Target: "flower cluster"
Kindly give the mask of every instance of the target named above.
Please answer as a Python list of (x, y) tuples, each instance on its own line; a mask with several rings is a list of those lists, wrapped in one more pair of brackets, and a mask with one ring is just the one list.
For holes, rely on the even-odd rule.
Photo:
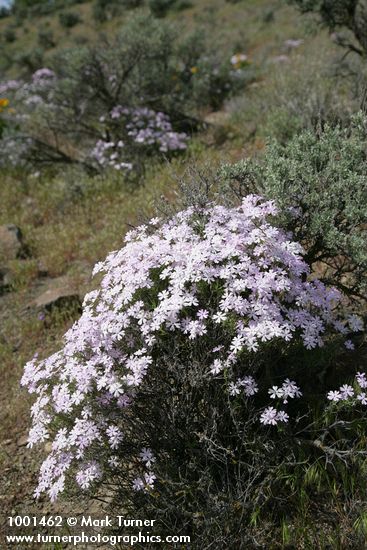
[(18, 131), (21, 126), (22, 133), (26, 135), (25, 128), (25, 124), (39, 106), (51, 105), (56, 78), (56, 74), (51, 70), (47, 68), (43, 68), (36, 71), (27, 82), (19, 80), (10, 80), (0, 83), (0, 93), (7, 93), (11, 100), (11, 104), (15, 107), (12, 111), (12, 127), (7, 129), (6, 135), (3, 138), (1, 158), (2, 164), (23, 164), (28, 148), (26, 145), (31, 141), (31, 137), (19, 136)]
[(286, 423), (289, 419), (289, 415), (283, 410), (278, 411), (275, 407), (270, 406), (265, 409), (260, 418), (260, 422), (265, 425), (277, 425), (279, 421)]
[(18, 80), (7, 80), (9, 81), (1, 82), (0, 85), (0, 94), (8, 93), (9, 91), (13, 91), (19, 89), (23, 84), (23, 82)]
[(364, 405), (367, 405), (367, 396), (366, 392), (367, 384), (367, 379), (365, 373), (358, 372), (355, 378), (356, 388), (354, 388), (348, 384), (343, 384), (338, 390), (334, 391), (330, 391), (327, 396), (328, 400), (335, 402), (346, 401), (351, 399), (355, 399)]
[[(0, 166), (6, 165), (5, 166), (19, 167), (25, 165), (25, 159), (32, 145), (32, 141), (31, 138), (17, 139), (17, 137), (10, 134), (10, 135), (6, 132), (7, 135), (2, 139), (0, 154)], [(8, 130), (8, 127), (5, 128)]]
[(55, 73), (50, 69), (46, 68), (42, 68), (33, 73), (30, 82), (25, 83), (19, 90), (18, 93), (19, 98), (23, 101), (23, 103), (28, 109), (36, 107), (45, 103), (51, 105), (55, 85), (57, 78)]
[(130, 120), (127, 125), (128, 135), (132, 138), (135, 143), (146, 145), (157, 146), (160, 152), (165, 152), (174, 151), (186, 149), (188, 136), (184, 133), (180, 133), (174, 132), (168, 116), (161, 112), (156, 112), (147, 108), (139, 108), (130, 111), (129, 116)]
[(121, 150), (124, 146), (122, 139), (115, 143), (111, 141), (98, 140), (96, 144), (91, 153), (91, 157), (96, 160), (99, 165), (104, 168), (108, 167), (112, 167), (116, 170), (123, 170), (121, 169), (129, 170), (133, 167), (131, 163), (126, 163), (123, 159), (122, 155)]
[(230, 60), (231, 64), (232, 65), (234, 69), (240, 69), (244, 67), (249, 63), (248, 56), (245, 54), (241, 53), (237, 53), (232, 56)]
[(0, 93), (10, 93), (14, 94), (14, 99), (25, 100), (29, 96), (50, 89), (55, 83), (57, 79), (56, 73), (50, 69), (45, 67), (38, 70), (33, 73), (29, 81), (26, 82), (21, 80), (9, 80), (0, 83)]
[[(301, 246), (271, 224), (271, 217), (278, 212), (273, 202), (249, 194), (237, 209), (213, 205), (205, 209), (189, 208), (164, 224), (157, 218), (127, 234), (124, 247), (110, 254), (105, 261), (96, 265), (94, 273), (104, 272), (100, 288), (85, 296), (82, 316), (66, 334), (64, 348), (45, 360), (35, 358), (26, 365), (21, 383), (38, 396), (32, 410), (33, 423), (29, 436), (29, 447), (52, 438), (52, 451), (41, 467), (37, 496), (45, 491), (53, 499), (63, 490), (66, 479), (74, 478), (83, 489), (102, 478), (107, 461), (95, 457), (108, 457), (108, 465), (115, 461), (116, 450), (124, 440), (123, 417), (139, 396), (139, 390), (159, 348), (162, 337), (170, 337), (193, 347), (211, 335), (221, 344), (203, 357), (213, 382), (224, 385), (229, 393), (249, 399), (258, 392), (258, 386), (250, 371), (238, 381), (237, 366), (248, 364), (246, 358), (253, 357), (262, 345), (273, 340), (289, 342), (297, 338), (308, 350), (322, 345), (329, 331), (348, 331), (347, 323), (336, 317), (336, 307), (340, 299), (338, 291), (326, 287), (317, 280), (307, 281), (308, 267), (303, 260)], [(133, 488), (150, 490), (154, 482), (153, 455), (146, 447), (140, 456), (133, 456), (129, 462), (138, 465)], [(274, 386), (270, 391), (270, 398), (280, 398), (283, 402), (301, 395), (297, 385), (287, 378), (281, 387)], [(286, 413), (270, 407), (260, 417), (263, 425), (288, 421)], [(142, 474), (142, 463), (147, 470)]]
[(98, 140), (91, 153), (92, 159), (96, 160), (99, 166), (106, 168), (111, 167), (117, 170), (131, 170), (133, 166), (126, 151), (125, 142), (129, 145), (129, 152), (132, 144), (137, 147), (144, 146), (148, 148), (154, 148), (161, 152), (170, 152), (186, 149), (188, 137), (185, 133), (174, 132), (168, 116), (161, 112), (156, 112), (147, 108), (130, 108), (117, 105), (109, 112), (109, 117), (101, 116), (100, 123), (107, 123), (107, 128), (110, 135), (112, 122), (112, 133), (120, 137), (115, 140)]
[(148, 471), (137, 477), (133, 481), (133, 490), (138, 491), (151, 489), (153, 488), (156, 477), (151, 470), (151, 468), (155, 461), (155, 458), (152, 452), (149, 448), (143, 448), (139, 455), (139, 459), (142, 464), (144, 468), (148, 468)]
[[(246, 376), (245, 378), (239, 379), (235, 382), (231, 382), (229, 386), (229, 394), (232, 396), (240, 395), (242, 394), (247, 397), (255, 395), (258, 391), (258, 386), (256, 382), (252, 376)], [(213, 374), (217, 374), (218, 373), (212, 370)], [(217, 362), (215, 360), (214, 364)]]
[[(268, 391), (271, 399), (277, 400), (281, 400), (283, 404), (287, 404), (289, 399), (298, 398), (302, 396), (302, 393), (296, 383), (287, 378), (280, 387), (275, 385), (271, 387)], [(265, 425), (276, 425), (280, 422), (287, 423), (289, 419), (289, 415), (283, 410), (279, 410), (272, 406), (268, 406), (263, 412), (260, 417), (260, 422)]]
[(300, 47), (304, 42), (304, 40), (302, 39), (289, 39), (284, 42), (284, 45), (286, 48), (293, 49)]

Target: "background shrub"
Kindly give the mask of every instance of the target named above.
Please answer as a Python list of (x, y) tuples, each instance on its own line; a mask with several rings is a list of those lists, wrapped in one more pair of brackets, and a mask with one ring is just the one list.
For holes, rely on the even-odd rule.
[(161, 17), (165, 17), (170, 9), (175, 6), (176, 0), (149, 0), (148, 4), (151, 11), (154, 16), (159, 18)]
[(176, 11), (180, 11), (191, 8), (193, 5), (193, 3), (189, 0), (176, 0), (176, 1), (173, 7)]
[(44, 50), (40, 46), (35, 48), (28, 50), (30, 51), (20, 53), (16, 55), (14, 60), (17, 66), (27, 74), (32, 73), (41, 67), (43, 63), (44, 54)]
[[(241, 72), (234, 70), (230, 61), (230, 50), (221, 53), (221, 57), (209, 52), (210, 42), (201, 32), (190, 34), (180, 41), (174, 41), (175, 27), (149, 17), (139, 16), (128, 21), (116, 39), (110, 43), (106, 40), (96, 48), (69, 49), (57, 55), (53, 62), (55, 77), (51, 84), (37, 78), (18, 95), (18, 107), (27, 112), (27, 123), (23, 125), (23, 132), (28, 131), (34, 147), (29, 152), (31, 161), (49, 165), (57, 159), (61, 162), (82, 163), (88, 170), (93, 171), (107, 168), (141, 173), (144, 167), (144, 160), (156, 156), (170, 155), (185, 148), (188, 136), (200, 127), (201, 109), (219, 108), (225, 98), (252, 78), (246, 66)], [(21, 62), (30, 66), (33, 60), (28, 57)]]
[(15, 30), (11, 27), (7, 27), (4, 32), (3, 35), (6, 42), (11, 43), (15, 41), (17, 37), (16, 34)]
[(93, 7), (93, 16), (95, 20), (101, 23), (119, 14), (124, 10), (129, 9), (133, 9), (138, 7), (144, 5), (144, 0), (103, 0), (95, 0)]
[(95, 0), (94, 4), (93, 5), (93, 17), (96, 21), (101, 23), (105, 21), (107, 18), (106, 4), (105, 0)]
[(82, 21), (80, 16), (78, 13), (70, 12), (63, 12), (59, 14), (59, 21), (61, 25), (62, 26), (66, 28), (71, 28), (73, 27)]
[(16, 16), (20, 21), (27, 17), (36, 17), (50, 15), (66, 7), (72, 6), (76, 4), (83, 4), (86, 0), (54, 0), (49, 2), (45, 2), (41, 0), (13, 0), (10, 12)]
[(4, 7), (0, 7), (0, 19), (3, 19), (9, 16), (10, 14), (9, 15), (9, 11), (8, 9)]
[(144, 4), (144, 0), (122, 0), (118, 3), (120, 3), (122, 7), (124, 7), (128, 9), (131, 9), (136, 8), (143, 5)]
[(38, 33), (38, 42), (41, 48), (42, 48), (46, 49), (55, 47), (56, 44), (52, 30), (40, 30)]

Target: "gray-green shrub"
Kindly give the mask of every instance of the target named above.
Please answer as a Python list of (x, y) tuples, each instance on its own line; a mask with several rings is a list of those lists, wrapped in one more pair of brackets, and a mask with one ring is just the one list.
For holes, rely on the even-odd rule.
[(52, 30), (40, 30), (38, 34), (38, 42), (41, 47), (46, 49), (55, 47), (56, 44)]
[(175, 4), (176, 0), (149, 0), (148, 4), (150, 9), (152, 13), (155, 17), (165, 17), (170, 9), (172, 9)]
[(144, 4), (144, 0), (95, 0), (93, 6), (93, 11), (92, 11), (94, 19), (98, 22), (103, 22), (117, 14), (121, 13), (123, 10), (132, 9), (142, 6)]
[(367, 119), (360, 113), (354, 117), (349, 127), (320, 126), (314, 130), (306, 130), (295, 136), (285, 145), (275, 141), (269, 143), (262, 159), (246, 159), (236, 164), (223, 166), (222, 174), (226, 182), (240, 195), (255, 192), (275, 200), (281, 209), (281, 223), (294, 234), (296, 239), (305, 246), (307, 262), (319, 265), (325, 281), (333, 283), (352, 296), (366, 297), (367, 277)]
[(66, 28), (71, 28), (78, 24), (82, 21), (80, 16), (78, 13), (74, 12), (61, 12), (59, 15), (59, 21), (61, 25), (62, 26)]
[(3, 34), (4, 39), (7, 43), (11, 43), (15, 41), (17, 37), (14, 28), (9, 26), (9, 27), (6, 28)]

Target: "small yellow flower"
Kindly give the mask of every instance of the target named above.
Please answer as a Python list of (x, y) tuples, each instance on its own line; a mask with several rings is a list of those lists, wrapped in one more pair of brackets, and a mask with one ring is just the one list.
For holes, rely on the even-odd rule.
[(9, 104), (9, 100), (5, 98), (0, 98), (0, 113), (4, 111), (4, 110)]
[(199, 70), (198, 67), (194, 66), (190, 68), (190, 72), (193, 74), (196, 74), (198, 71)]

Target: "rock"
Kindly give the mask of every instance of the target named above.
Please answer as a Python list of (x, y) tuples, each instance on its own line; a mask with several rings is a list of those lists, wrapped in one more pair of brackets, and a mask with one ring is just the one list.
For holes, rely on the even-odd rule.
[(50, 312), (54, 309), (72, 308), (81, 308), (82, 301), (80, 296), (74, 289), (64, 276), (59, 278), (52, 280), (46, 286), (47, 288), (31, 303), (29, 307), (34, 307), (37, 309)]
[(24, 247), (22, 239), (22, 235), (21, 231), (18, 226), (11, 224), (0, 226), (0, 258), (4, 259), (7, 261), (19, 258), (24, 256)]
[(22, 435), (17, 441), (17, 446), (19, 447), (23, 447), (27, 445), (28, 443), (28, 435)]
[(228, 123), (230, 119), (230, 115), (228, 112), (224, 111), (216, 111), (214, 112), (208, 113), (204, 119), (205, 122), (210, 125), (223, 125), (228, 124)]
[(39, 259), (37, 263), (38, 271), (38, 277), (40, 278), (44, 278), (48, 276), (49, 274), (46, 264), (43, 259)]
[(74, 306), (81, 307), (81, 300), (79, 295), (65, 288), (58, 289), (51, 289), (47, 290), (38, 297), (34, 302), (34, 306), (39, 309), (44, 309), (50, 311), (55, 308), (64, 308)]

